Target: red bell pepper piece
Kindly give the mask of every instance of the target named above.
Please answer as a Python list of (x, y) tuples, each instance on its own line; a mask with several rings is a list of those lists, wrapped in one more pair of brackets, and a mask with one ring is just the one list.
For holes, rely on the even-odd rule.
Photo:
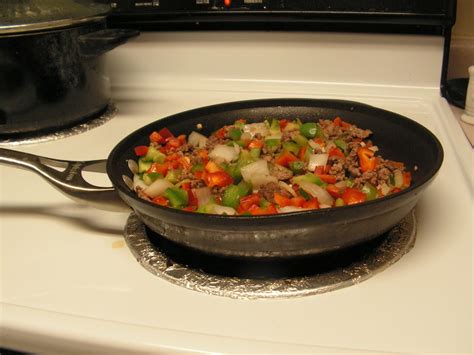
[(274, 199), (276, 203), (277, 204), (281, 207), (289, 206), (292, 205), (291, 199), (276, 192), (274, 194)]
[(333, 184), (337, 182), (336, 176), (328, 174), (314, 174), (317, 176), (324, 182), (328, 183), (329, 184)]
[(374, 156), (375, 152), (365, 147), (361, 147), (357, 152), (359, 159), (360, 169), (361, 167), (362, 172), (365, 172), (370, 171), (375, 169), (377, 160)]
[(317, 166), (314, 171), (315, 175), (326, 174), (329, 172), (330, 168), (330, 166), (329, 165), (325, 165), (323, 166)]
[(186, 135), (182, 134), (181, 136), (180, 134), (177, 138), (181, 145), (185, 144), (186, 142)]
[(187, 171), (191, 169), (192, 168), (192, 164), (190, 163), (190, 159), (189, 157), (185, 157), (183, 156), (178, 159), (179, 164), (183, 169)]
[(282, 130), (282, 132), (287, 125), (288, 125), (289, 121), (286, 119), (281, 119), (279, 122), (280, 130)]
[(335, 125), (338, 126), (345, 128), (348, 128), (352, 125), (344, 121), (339, 117), (336, 117), (333, 122), (334, 122)]
[(248, 211), (252, 205), (256, 205), (258, 206), (260, 200), (260, 196), (257, 194), (252, 194), (245, 196), (241, 197), (239, 202), (239, 206), (237, 210), (240, 214)]
[(147, 154), (148, 150), (148, 146), (147, 146), (141, 145), (143, 146), (138, 146), (134, 148), (135, 154), (138, 156), (143, 156)]
[(159, 173), (165, 176), (170, 168), (172, 168), (170, 162), (165, 162), (163, 163), (153, 163), (147, 171), (147, 173)]
[(194, 212), (197, 210), (197, 206), (195, 205), (192, 205), (185, 207), (182, 209), (183, 211)]
[(211, 160), (209, 160), (205, 166), (204, 169), (205, 167), (206, 172), (211, 173), (213, 173), (223, 171), (223, 169), (213, 161)]
[(402, 177), (403, 175), (403, 186), (406, 187), (410, 186), (411, 182), (411, 173), (409, 172), (403, 172)]
[(255, 139), (251, 140), (248, 146), (249, 150), (250, 149), (258, 148), (259, 149), (263, 147), (263, 141), (258, 139)]
[[(195, 193), (193, 189), (189, 188), (184, 190), (188, 191), (187, 192), (188, 196), (188, 206), (198, 206), (198, 200)], [(182, 185), (183, 189), (185, 188)]]
[(205, 182), (208, 187), (215, 187), (213, 186), (223, 187), (227, 186), (233, 183), (233, 178), (227, 173), (223, 171), (217, 171), (219, 172), (207, 173), (203, 176)]
[(168, 139), (166, 138), (174, 137), (174, 136), (169, 129), (165, 127), (166, 128), (163, 128), (158, 132), (163, 139)]
[(303, 206), (306, 201), (304, 197), (300, 196), (295, 196), (297, 197), (293, 197), (289, 200), (291, 200), (291, 205), (295, 207), (303, 207)]
[(366, 201), (366, 194), (359, 190), (354, 188), (348, 188), (342, 193), (342, 198), (345, 204), (348, 205), (357, 204)]
[(221, 128), (217, 131), (216, 131), (214, 135), (218, 138), (223, 138), (225, 137), (227, 133), (227, 129), (224, 127)]
[(160, 135), (161, 134), (156, 131), (153, 131), (149, 136), (149, 140), (152, 142), (156, 143), (161, 144), (165, 143), (165, 138)]
[(327, 185), (326, 188), (327, 191), (332, 197), (337, 198), (341, 197), (341, 193), (342, 193), (340, 189), (334, 185), (330, 184), (331, 185)]
[(151, 201), (154, 203), (163, 206), (168, 206), (169, 202), (169, 200), (162, 196), (157, 196)]
[(307, 148), (308, 147), (304, 146), (302, 147), (301, 147), (298, 153), (298, 156), (299, 160), (304, 161), (305, 156)]
[(248, 211), (253, 215), (260, 215), (277, 214), (278, 212), (274, 204), (269, 204), (268, 206), (263, 208), (258, 206), (259, 205), (252, 205), (249, 209)]
[(299, 159), (290, 152), (286, 151), (284, 151), (277, 159), (276, 157), (275, 163), (285, 167), (288, 167), (289, 163), (295, 161)]
[(315, 198), (313, 198), (309, 200), (304, 202), (302, 207), (304, 208), (313, 209), (319, 209), (319, 201)]
[(177, 138), (173, 137), (170, 137), (165, 140), (167, 141), (166, 146), (168, 149), (173, 148), (178, 148), (182, 145), (181, 141)]
[(329, 155), (329, 157), (335, 156), (339, 157), (344, 158), (345, 156), (341, 149), (337, 148), (338, 147), (334, 147), (330, 149), (328, 153)]

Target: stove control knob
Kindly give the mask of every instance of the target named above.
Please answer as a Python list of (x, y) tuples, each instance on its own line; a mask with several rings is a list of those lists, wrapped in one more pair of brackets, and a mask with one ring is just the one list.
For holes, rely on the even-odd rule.
[(461, 117), (462, 121), (463, 121), (469, 124), (474, 125), (474, 66), (470, 66), (469, 69), (469, 82), (466, 96), (465, 107), (465, 112)]

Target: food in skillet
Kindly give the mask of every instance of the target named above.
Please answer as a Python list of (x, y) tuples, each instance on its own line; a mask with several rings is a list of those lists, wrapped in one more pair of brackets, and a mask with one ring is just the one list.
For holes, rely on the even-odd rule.
[(409, 187), (412, 175), (405, 168), (403, 163), (384, 159), (377, 154), (378, 148), (368, 139), (372, 132), (355, 126), (338, 117), (333, 120), (321, 119), (317, 122), (303, 122), (299, 120), (271, 119), (257, 123), (248, 123), (242, 119), (221, 128), (207, 137), (194, 130), (188, 137), (181, 135), (176, 136), (166, 128), (150, 133), (150, 145), (134, 147), (139, 162), (129, 162), (134, 173), (133, 188), (141, 198), (159, 205), (195, 212), (234, 215), (259, 215), (283, 213), (356, 204), (392, 194)]

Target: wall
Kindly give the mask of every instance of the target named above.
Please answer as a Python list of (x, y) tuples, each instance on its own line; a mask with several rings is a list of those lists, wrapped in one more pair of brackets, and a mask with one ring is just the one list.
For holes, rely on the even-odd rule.
[(456, 23), (453, 29), (448, 75), (448, 78), (468, 77), (468, 73), (467, 70), (470, 65), (474, 65), (474, 0), (458, 0), (457, 7), (457, 18)]

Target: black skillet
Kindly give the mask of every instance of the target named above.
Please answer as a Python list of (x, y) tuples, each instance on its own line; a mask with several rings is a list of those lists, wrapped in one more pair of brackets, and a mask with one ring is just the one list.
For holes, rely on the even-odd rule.
[[(433, 179), (441, 166), (443, 158), (443, 150), (437, 138), (423, 126), (403, 116), (360, 103), (336, 100), (290, 99), (266, 99), (234, 102), (205, 107), (170, 116), (152, 123), (132, 133), (117, 144), (107, 159), (107, 173), (115, 188), (97, 188), (89, 185), (77, 192), (73, 185), (80, 183), (85, 186), (80, 174), (81, 170), (104, 162), (65, 162), (18, 153), (12, 158), (12, 152), (0, 148), (0, 162), (32, 169), (46, 178), (55, 186), (64, 191), (66, 185), (69, 194), (75, 199), (102, 203), (102, 207), (113, 207), (125, 203), (130, 206), (150, 229), (179, 244), (216, 255), (256, 258), (278, 258), (319, 254), (346, 248), (371, 240), (393, 227), (414, 208), (422, 192)], [(133, 176), (126, 161), (136, 159), (133, 148), (139, 145), (147, 145), (150, 132), (166, 127), (176, 134), (188, 134), (202, 125), (201, 133), (207, 135), (224, 125), (233, 123), (236, 119), (243, 118), (250, 122), (257, 122), (269, 118), (299, 118), (303, 121), (312, 121), (322, 118), (332, 119), (338, 116), (362, 128), (371, 129), (374, 133), (372, 137), (384, 158), (404, 162), (412, 174), (412, 185), (402, 192), (358, 205), (266, 216), (227, 216), (192, 213), (155, 205), (139, 198), (132, 192), (122, 176)], [(52, 168), (47, 174), (41, 171), (45, 163), (51, 165), (65, 165), (67, 170), (62, 174)]]

